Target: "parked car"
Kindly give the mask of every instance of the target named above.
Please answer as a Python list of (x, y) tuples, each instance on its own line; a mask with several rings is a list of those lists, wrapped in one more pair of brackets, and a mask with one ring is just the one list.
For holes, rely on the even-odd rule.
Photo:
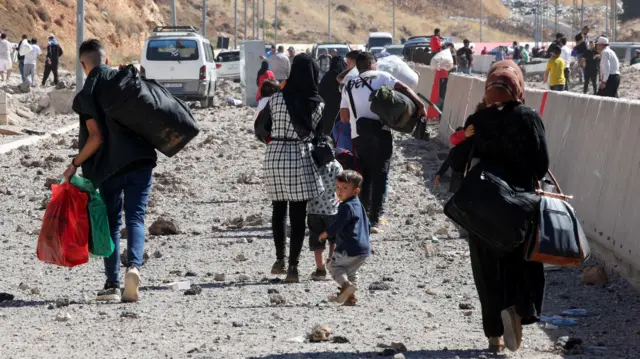
[(368, 51), (376, 57), (384, 50), (384, 47), (373, 47), (372, 48)]
[(198, 29), (192, 26), (161, 26), (155, 28), (149, 38), (145, 41), (141, 61), (141, 74), (147, 78), (153, 79), (162, 85), (174, 96), (187, 101), (200, 101), (202, 107), (209, 107), (214, 105), (216, 88), (217, 74), (213, 48), (209, 40), (201, 36)]
[(391, 55), (395, 55), (402, 58), (403, 56), (404, 45), (402, 44), (398, 45), (399, 44), (394, 45), (387, 45), (383, 51), (387, 52)]
[(219, 53), (215, 60), (216, 64), (217, 74), (219, 78), (223, 78), (235, 80), (240, 80), (240, 50), (224, 50)]
[(384, 47), (393, 43), (393, 38), (390, 33), (382, 32), (370, 32), (369, 35), (366, 47), (370, 52), (374, 48), (379, 47), (384, 48)]
[(406, 61), (425, 64), (430, 64), (431, 58), (433, 55), (430, 48), (430, 42), (431, 36), (415, 36), (409, 38), (405, 43), (403, 49), (403, 56)]
[(319, 43), (314, 45), (312, 49), (311, 54), (314, 59), (317, 59), (321, 53), (325, 49), (329, 51), (329, 52), (333, 49), (337, 50), (338, 56), (346, 57), (347, 53), (351, 51), (349, 45), (345, 43)]

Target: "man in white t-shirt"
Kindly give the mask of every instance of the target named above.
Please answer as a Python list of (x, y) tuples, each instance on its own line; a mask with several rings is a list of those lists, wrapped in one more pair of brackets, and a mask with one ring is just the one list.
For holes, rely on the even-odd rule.
[(415, 93), (407, 86), (386, 72), (376, 71), (376, 59), (371, 53), (361, 53), (356, 60), (356, 66), (359, 72), (359, 77), (347, 82), (342, 91), (340, 118), (342, 122), (350, 124), (353, 149), (359, 159), (364, 181), (361, 190), (360, 198), (362, 203), (368, 211), (373, 233), (381, 233), (380, 220), (384, 211), (384, 196), (393, 148), (393, 141), (390, 129), (383, 125), (378, 116), (370, 110), (371, 104), (369, 99), (371, 92), (385, 86), (391, 87), (409, 97), (416, 105), (418, 109), (418, 116), (426, 116), (426, 108)]
[(36, 86), (36, 67), (38, 56), (42, 55), (42, 50), (37, 44), (37, 39), (33, 38), (30, 43), (30, 52), (25, 55), (24, 68), (24, 74), (25, 82), (31, 82), (31, 86), (34, 87)]
[(564, 72), (565, 78), (565, 91), (569, 91), (570, 80), (571, 74), (570, 68), (572, 60), (571, 54), (572, 50), (567, 46), (567, 40), (565, 36), (560, 39), (561, 49), (561, 57), (565, 62), (565, 68)]
[[(12, 55), (13, 47), (11, 43), (7, 39), (7, 34), (3, 32), (0, 36), (0, 81), (8, 81), (10, 77), (12, 69)], [(4, 77), (6, 72), (6, 78)]]

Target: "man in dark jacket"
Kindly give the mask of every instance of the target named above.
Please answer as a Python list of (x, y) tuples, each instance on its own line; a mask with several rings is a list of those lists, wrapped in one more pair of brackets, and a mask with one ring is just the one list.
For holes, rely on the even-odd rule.
[(59, 58), (63, 55), (63, 51), (57, 40), (55, 38), (54, 34), (49, 34), (49, 42), (47, 48), (47, 53), (45, 61), (44, 73), (43, 75), (42, 86), (45, 86), (47, 81), (50, 74), (53, 73), (54, 79), (54, 84), (57, 85), (58, 83), (58, 74)]
[[(103, 290), (98, 293), (97, 300), (134, 302), (139, 300), (140, 266), (142, 265), (144, 241), (144, 220), (152, 183), (152, 171), (156, 164), (157, 157), (154, 147), (106, 115), (97, 100), (118, 85), (111, 80), (119, 72), (107, 66), (108, 62), (104, 48), (98, 40), (87, 40), (79, 47), (79, 59), (87, 77), (83, 88), (74, 100), (74, 109), (80, 116), (79, 153), (64, 173), (64, 177), (68, 180), (74, 175), (78, 167), (82, 167), (83, 177), (90, 179), (99, 190), (106, 205), (111, 235), (115, 245), (115, 249), (111, 256), (104, 259), (107, 280)], [(124, 293), (120, 294), (120, 232), (123, 204), (128, 238), (126, 271)]]

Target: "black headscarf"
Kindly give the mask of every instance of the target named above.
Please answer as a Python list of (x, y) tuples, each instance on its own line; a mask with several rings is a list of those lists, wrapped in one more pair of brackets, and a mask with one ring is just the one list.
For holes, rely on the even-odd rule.
[(301, 138), (308, 137), (313, 130), (313, 119), (312, 115), (318, 106), (323, 101), (318, 92), (319, 66), (307, 53), (295, 55), (290, 73), (282, 93), (284, 99), (293, 125), (297, 133)]
[(319, 85), (319, 93), (323, 99), (325, 104), (323, 115), (323, 134), (327, 135), (330, 134), (338, 116), (341, 100), (341, 92), (339, 86), (339, 84), (336, 79), (347, 67), (346, 63), (342, 57), (338, 56), (331, 59), (330, 69), (323, 77)]
[(263, 60), (261, 64), (261, 67), (259, 71), (258, 72), (256, 80), (256, 85), (259, 85), (259, 80), (262, 75), (266, 73), (269, 69), (269, 65), (268, 61), (264, 60)]

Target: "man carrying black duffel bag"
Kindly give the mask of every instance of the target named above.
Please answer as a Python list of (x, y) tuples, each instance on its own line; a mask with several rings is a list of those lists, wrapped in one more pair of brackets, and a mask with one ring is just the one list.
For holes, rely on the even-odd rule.
[(362, 203), (368, 211), (372, 233), (381, 233), (380, 222), (383, 211), (385, 192), (393, 148), (393, 139), (389, 128), (383, 126), (379, 116), (372, 112), (370, 96), (372, 92), (386, 86), (394, 89), (402, 93), (411, 99), (417, 107), (417, 117), (426, 116), (426, 108), (415, 93), (407, 86), (386, 72), (376, 71), (376, 59), (371, 53), (361, 53), (356, 60), (356, 66), (359, 72), (360, 76), (348, 82), (343, 88), (340, 113), (340, 119), (345, 124), (350, 123), (354, 151), (359, 160), (363, 176), (363, 183), (360, 196)]
[[(87, 77), (83, 88), (74, 100), (73, 108), (80, 116), (79, 148), (80, 152), (71, 162), (63, 176), (69, 180), (81, 166), (83, 176), (91, 180), (98, 189), (107, 207), (111, 237), (115, 245), (115, 249), (110, 257), (104, 259), (106, 279), (105, 287), (97, 294), (97, 300), (110, 301), (136, 302), (139, 298), (140, 268), (142, 264), (145, 233), (144, 228), (144, 221), (152, 183), (152, 170), (156, 165), (157, 155), (153, 146), (106, 114), (98, 100), (116, 84), (112, 80), (119, 72), (109, 67), (105, 49), (97, 39), (84, 41), (79, 48), (79, 59)], [(120, 232), (123, 205), (128, 236), (127, 257), (127, 266), (124, 292), (120, 292)]]

